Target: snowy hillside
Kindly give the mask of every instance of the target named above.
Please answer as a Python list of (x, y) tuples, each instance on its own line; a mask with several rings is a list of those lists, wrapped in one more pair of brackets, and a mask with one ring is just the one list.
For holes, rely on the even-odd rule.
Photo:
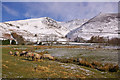
[(87, 19), (83, 19), (79, 20), (81, 19), (75, 19), (77, 20), (73, 20), (66, 22), (62, 22), (59, 24), (65, 27), (69, 30), (70, 30), (70, 31), (79, 27), (84, 24), (84, 23), (88, 21)]
[[(100, 36), (112, 38), (113, 37), (118, 37), (118, 33), (120, 33), (120, 30), (118, 28), (118, 18), (120, 22), (120, 17), (118, 17), (118, 14), (106, 13), (107, 14), (100, 13), (100, 14), (96, 16), (89, 20), (85, 19), (81, 20), (79, 19), (73, 20), (66, 22), (59, 22), (47, 17), (38, 18), (23, 20), (16, 21), (12, 21), (1, 23), (0, 24), (0, 39), (13, 39), (13, 37), (11, 35), (12, 32), (14, 32), (20, 35), (27, 41), (33, 42), (42, 41), (54, 40), (61, 41), (67, 41), (69, 39), (74, 40), (74, 38), (79, 37), (81, 37), (88, 40), (89, 39), (93, 36)], [(64, 37), (67, 36), (67, 38)]]
[[(44, 18), (29, 19), (25, 20), (13, 21), (8, 22), (0, 23), (0, 30), (2, 34), (0, 37), (2, 38), (6, 37), (3, 35), (6, 34), (10, 35), (12, 33), (10, 32), (15, 32), (20, 35), (22, 35), (25, 39), (30, 41), (34, 41), (34, 42), (38, 40), (38, 39), (40, 40), (45, 38), (46, 37), (52, 37), (50, 36), (54, 37), (52, 36), (59, 38), (64, 38), (65, 36), (69, 31), (70, 30), (68, 30), (64, 27), (63, 27), (56, 22), (56, 21), (52, 19), (47, 17), (42, 17)], [(38, 38), (42, 38), (40, 39)]]
[(113, 13), (106, 14), (100, 13), (100, 14), (89, 20), (80, 27), (79, 27), (74, 30), (73, 30), (67, 34), (67, 38), (70, 38), (72, 40), (77, 37), (81, 37), (86, 39), (90, 39), (92, 35), (93, 36), (99, 36), (97, 35), (105, 37), (109, 36), (109, 38), (116, 37), (118, 37), (118, 33), (120, 33), (120, 30), (118, 30), (118, 19), (120, 19), (120, 17), (118, 17), (118, 14), (111, 14)]

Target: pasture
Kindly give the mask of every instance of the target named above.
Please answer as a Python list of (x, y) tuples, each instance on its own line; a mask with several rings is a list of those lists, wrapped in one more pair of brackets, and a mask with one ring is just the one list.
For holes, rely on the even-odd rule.
[(38, 52), (43, 50), (46, 51), (56, 58), (64, 59), (75, 58), (80, 58), (87, 59), (89, 62), (94, 61), (99, 61), (102, 63), (108, 63), (110, 62), (114, 64), (117, 64), (118, 58), (118, 53), (116, 53), (120, 50), (112, 50), (103, 49), (105, 50), (98, 48), (99, 49), (94, 49), (89, 47), (81, 46), (34, 46), (30, 45), (28, 46), (22, 45), (24, 46), (17, 45), (11, 46), (11, 45), (9, 46), (1, 46), (2, 48), (2, 78), (82, 78), (80, 79), (89, 78), (116, 78), (118, 77), (118, 73), (119, 71), (116, 72), (100, 71), (96, 69), (91, 68), (79, 65), (72, 63), (64, 63), (54, 60), (49, 60), (47, 59), (36, 61), (29, 60), (24, 57), (14, 56), (9, 55), (8, 53), (9, 51), (13, 51), (13, 52), (17, 51), (21, 52), (22, 50), (33, 51)]
[[(87, 49), (73, 48), (53, 48), (49, 49), (45, 49), (45, 51), (49, 51), (47, 52), (49, 53), (53, 56), (58, 57), (56, 58), (67, 59), (74, 58), (74, 59), (78, 58), (82, 58), (87, 60), (91, 62), (92, 61), (98, 61), (104, 63), (110, 63), (117, 64), (118, 62), (118, 51), (120, 50), (113, 50), (105, 49), (107, 50), (103, 49)], [(36, 50), (36, 52), (43, 51), (41, 50)]]

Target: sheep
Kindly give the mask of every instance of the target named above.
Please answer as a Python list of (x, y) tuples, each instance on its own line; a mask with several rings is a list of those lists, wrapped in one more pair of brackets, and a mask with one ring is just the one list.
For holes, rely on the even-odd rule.
[(8, 54), (13, 55), (13, 52), (11, 51), (8, 52), (10, 53)]
[(35, 55), (31, 52), (28, 52), (26, 55), (27, 59), (29, 59), (31, 57), (33, 61), (33, 56)]
[(43, 54), (42, 58), (45, 59), (46, 58), (52, 60), (55, 58), (49, 54)]
[(37, 61), (39, 59), (41, 59), (42, 55), (36, 53), (28, 52), (26, 55), (27, 59), (32, 58), (33, 62), (34, 60)]
[(19, 52), (17, 50), (14, 54), (14, 56), (19, 56)]
[(35, 53), (33, 57), (33, 60), (37, 61), (39, 61), (37, 60), (42, 58), (42, 55)]
[(19, 55), (22, 56), (26, 56), (28, 52), (26, 51), (21, 51), (23, 52)]

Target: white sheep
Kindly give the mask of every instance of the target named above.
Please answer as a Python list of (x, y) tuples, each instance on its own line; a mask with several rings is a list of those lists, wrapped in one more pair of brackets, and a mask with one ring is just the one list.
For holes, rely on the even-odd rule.
[(49, 54), (43, 54), (42, 58), (43, 56), (44, 60), (46, 58), (52, 60), (55, 58)]
[(38, 61), (38, 59), (41, 59), (42, 55), (35, 53), (34, 54), (33, 60)]
[(8, 54), (13, 55), (13, 52), (11, 51), (8, 52), (10, 53)]

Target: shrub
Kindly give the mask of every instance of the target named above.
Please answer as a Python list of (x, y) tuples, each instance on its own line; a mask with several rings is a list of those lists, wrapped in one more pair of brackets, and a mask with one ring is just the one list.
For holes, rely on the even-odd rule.
[(42, 45), (42, 41), (41, 43), (40, 41), (38, 45)]
[(93, 36), (90, 38), (91, 39), (86, 42), (93, 43), (104, 43), (108, 40), (104, 37), (97, 36)]
[(16, 41), (14, 40), (12, 40), (11, 44), (14, 45), (16, 45)]
[(2, 45), (10, 45), (10, 40), (9, 39), (7, 40), (2, 40)]
[(87, 41), (83, 38), (81, 37), (77, 37), (73, 40), (76, 42), (85, 42)]
[[(92, 43), (104, 43), (112, 45), (120, 45), (119, 42), (120, 44), (120, 38), (116, 38), (116, 37), (109, 39), (109, 37), (103, 37), (97, 36), (93, 36), (90, 38), (91, 39), (85, 42)], [(78, 38), (77, 39), (78, 41)], [(76, 42), (76, 39), (75, 40)]]
[(114, 38), (110, 39), (108, 43), (112, 45), (120, 45), (119, 42), (120, 44), (120, 38)]

